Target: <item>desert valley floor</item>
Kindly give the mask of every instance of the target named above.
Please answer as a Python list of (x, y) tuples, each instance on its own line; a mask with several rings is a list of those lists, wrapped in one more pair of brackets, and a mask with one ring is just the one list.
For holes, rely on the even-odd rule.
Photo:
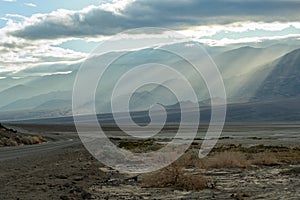
[[(19, 125), (9, 124), (7, 126), (25, 134), (35, 134), (43, 136), (48, 142), (40, 144), (14, 147), (0, 147), (0, 199), (60, 199), (64, 200), (73, 199), (271, 199), (300, 199), (300, 125), (295, 124), (265, 125), (244, 124), (226, 125), (218, 144), (210, 155), (206, 159), (193, 158), (190, 153), (197, 150), (200, 146), (204, 134), (201, 129), (191, 148), (183, 158), (165, 169), (148, 174), (123, 174), (106, 167), (90, 155), (80, 142), (73, 126), (69, 125)], [(134, 151), (139, 150), (151, 149), (172, 136), (172, 127), (165, 131), (151, 141), (133, 141), (124, 137), (120, 131), (107, 128), (107, 134), (114, 140), (123, 147)], [(180, 180), (172, 180), (175, 170)]]

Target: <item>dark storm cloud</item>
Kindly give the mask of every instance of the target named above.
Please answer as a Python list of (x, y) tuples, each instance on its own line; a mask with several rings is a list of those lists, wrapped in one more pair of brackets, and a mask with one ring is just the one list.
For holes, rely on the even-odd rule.
[(292, 0), (267, 0), (263, 1), (259, 0), (182, 0), (178, 1), (172, 0), (138, 0), (128, 5), (118, 14), (96, 7), (91, 8), (87, 11), (81, 11), (70, 13), (66, 12), (59, 15), (50, 14), (42, 18), (37, 22), (10, 33), (11, 35), (28, 39), (50, 39), (72, 37), (89, 37), (99, 35), (112, 35), (121, 31), (132, 28), (147, 27), (163, 27), (175, 29), (183, 29), (192, 26), (212, 24), (224, 24), (239, 21), (262, 21), (266, 22), (279, 21), (299, 21), (300, 1)]

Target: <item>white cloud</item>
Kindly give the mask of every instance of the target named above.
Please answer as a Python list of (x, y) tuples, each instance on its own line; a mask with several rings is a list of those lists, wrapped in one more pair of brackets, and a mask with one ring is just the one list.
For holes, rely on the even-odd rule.
[[(261, 6), (268, 7), (264, 2), (258, 1), (245, 1), (230, 1), (232, 5), (234, 2), (241, 10), (235, 7), (237, 14), (231, 12), (233, 8), (229, 6), (226, 12), (218, 6), (221, 0), (212, 1), (208, 0), (203, 0), (204, 4), (203, 7), (200, 0), (179, 1), (167, 0), (163, 1), (157, 0), (129, 0), (121, 1), (113, 0), (112, 3), (101, 4), (100, 6), (89, 6), (78, 11), (61, 9), (45, 14), (35, 14), (29, 17), (13, 14), (7, 14), (1, 19), (6, 20), (6, 26), (0, 30), (0, 71), (18, 71), (29, 68), (36, 65), (65, 62), (74, 62), (85, 58), (86, 54), (63, 48), (56, 46), (63, 42), (80, 38), (87, 41), (101, 41), (117, 33), (128, 29), (149, 26), (155, 26), (173, 28), (183, 35), (191, 37), (198, 41), (214, 46), (221, 46), (239, 43), (260, 42), (266, 40), (277, 40), (289, 38), (295, 39), (300, 36), (297, 34), (287, 33), (283, 36), (275, 33), (284, 30), (292, 26), (300, 31), (299, 12), (295, 12), (297, 5), (300, 5), (299, 1), (289, 1), (285, 7), (279, 7), (278, 1), (274, 1), (273, 6), (268, 10), (262, 14), (258, 14), (263, 8), (250, 10), (246, 5), (252, 2), (256, 2)], [(266, 36), (255, 36), (251, 37), (243, 34), (253, 31), (265, 31), (274, 32), (274, 35)], [(240, 38), (233, 39), (228, 37), (232, 33), (238, 34)], [(281, 15), (276, 11), (288, 11), (288, 15)], [(213, 38), (218, 34), (223, 34), (222, 38)], [(37, 6), (27, 2), (26, 6)], [(14, 0), (3, 0), (12, 2)], [(212, 12), (208, 12), (209, 8)]]
[[(117, 1), (115, 0), (111, 3), (102, 4), (99, 6), (90, 6), (78, 11), (66, 10), (61, 9), (47, 14), (37, 14), (30, 17), (20, 24), (18, 29), (14, 30), (9, 34), (19, 37), (33, 40), (44, 39), (66, 38), (70, 37), (85, 38), (93, 36), (104, 36), (113, 35), (117, 33), (131, 28), (150, 27), (164, 27), (179, 30), (186, 29), (191, 27), (208, 25), (213, 24), (230, 24), (237, 21), (245, 22), (250, 21), (256, 22), (261, 21), (270, 22), (281, 21), (278, 23), (293, 21), (298, 21), (300, 2), (296, 1), (284, 1), (278, 0), (267, 3), (260, 1), (229, 1), (224, 4), (223, 0), (217, 0), (213, 1), (207, 0), (190, 0), (186, 1), (156, 0), (133, 0)], [(235, 27), (235, 29), (242, 29), (246, 27)], [(254, 22), (252, 28), (256, 28)]]
[(237, 39), (222, 38), (221, 40), (207, 39), (199, 39), (198, 41), (202, 43), (207, 44), (211, 46), (223, 46), (235, 44), (245, 44), (258, 43), (270, 40), (278, 41), (279, 40), (287, 39), (291, 39), (293, 38), (297, 40), (300, 38), (300, 34), (287, 34), (289, 35), (281, 36), (275, 36), (263, 37), (265, 36), (259, 37), (248, 37)]
[(16, 0), (1, 0), (4, 2), (16, 2)]
[(37, 73), (34, 75), (42, 76), (57, 75), (66, 75), (72, 73), (72, 71), (65, 71), (61, 72), (54, 72), (50, 73), (52, 72), (46, 73)]
[(37, 5), (32, 3), (24, 3), (24, 5), (31, 7), (37, 7)]
[(61, 43), (61, 40), (45, 41), (46, 40), (32, 41), (27, 41), (26, 39), (22, 39), (9, 36), (6, 36), (0, 29), (0, 72), (15, 72), (26, 69), (38, 64), (51, 64), (63, 62), (71, 62), (80, 60), (86, 57), (87, 55), (86, 53), (82, 53), (71, 50), (58, 47), (54, 46)]
[(182, 34), (186, 35), (190, 37), (194, 37), (198, 38), (208, 36), (212, 36), (222, 31), (227, 33), (231, 32), (240, 33), (251, 31), (268, 31), (272, 32), (281, 31), (290, 27), (294, 27), (300, 30), (300, 22), (272, 22), (268, 23), (264, 22), (253, 22), (250, 21), (246, 22), (237, 22), (225, 25), (214, 25), (191, 27), (187, 29), (179, 31)]

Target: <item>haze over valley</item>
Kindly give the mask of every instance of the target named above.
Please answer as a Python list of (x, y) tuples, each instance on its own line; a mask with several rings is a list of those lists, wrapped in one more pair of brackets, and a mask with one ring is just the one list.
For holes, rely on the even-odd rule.
[[(273, 111), (280, 109), (285, 118), (274, 116), (267, 119), (271, 121), (286, 120), (299, 121), (299, 107), (294, 104), (299, 101), (300, 87), (300, 50), (296, 46), (281, 44), (277, 44), (265, 47), (256, 47), (244, 46), (222, 51), (212, 55), (212, 57), (221, 73), (223, 78), (227, 94), (227, 100), (230, 105), (228, 115), (236, 115), (237, 110), (244, 110), (251, 105), (258, 105), (254, 107), (266, 106)], [(34, 71), (38, 71), (50, 69), (59, 71), (70, 70), (66, 73), (60, 73), (56, 72), (50, 75), (36, 76), (28, 76), (20, 78), (8, 77), (0, 80), (1, 84), (0, 103), (1, 120), (16, 120), (37, 118), (58, 117), (63, 117), (72, 115), (72, 91), (77, 72), (82, 62), (70, 65), (64, 64), (44, 67), (40, 66), (29, 70)], [(121, 61), (126, 64), (118, 63), (114, 63), (111, 67), (111, 72), (117, 77), (125, 71), (137, 65), (158, 60), (163, 63), (175, 66), (190, 76), (192, 81), (193, 71), (189, 69), (188, 64), (178, 60), (171, 55), (150, 48), (131, 52)], [(132, 95), (130, 109), (133, 111), (147, 111), (152, 104), (159, 104), (170, 108), (178, 103), (176, 97), (166, 89), (160, 86), (149, 87), (141, 88)], [(96, 93), (96, 107), (99, 114), (110, 113), (111, 93), (105, 91), (112, 90), (114, 80), (108, 78), (103, 90)], [(198, 92), (199, 104), (202, 108), (210, 105), (210, 99), (204, 82), (197, 79), (192, 83)], [(263, 110), (257, 109), (251, 117), (245, 112), (245, 116), (239, 114), (239, 118), (243, 118), (243, 121), (253, 121), (256, 116), (258, 121), (262, 120), (257, 112), (262, 112), (261, 115), (267, 114)], [(180, 84), (179, 80), (165, 80), (171, 84)], [(180, 48), (180, 45), (187, 45), (183, 43), (174, 45), (174, 48)], [(185, 107), (194, 107), (193, 102), (189, 102), (191, 103)], [(211, 52), (216, 47), (208, 47)], [(19, 74), (28, 73), (25, 69), (24, 72), (20, 71)], [(229, 121), (236, 121), (233, 116)], [(122, 94), (118, 98), (122, 102)], [(126, 94), (126, 86), (123, 93)]]

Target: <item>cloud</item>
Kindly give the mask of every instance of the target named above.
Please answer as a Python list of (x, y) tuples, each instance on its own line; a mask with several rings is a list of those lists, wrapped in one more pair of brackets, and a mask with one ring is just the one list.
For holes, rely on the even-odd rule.
[(269, 23), (261, 22), (235, 22), (235, 23), (223, 25), (210, 25), (194, 27), (185, 30), (179, 31), (179, 33), (199, 41), (206, 44), (213, 46), (221, 46), (233, 44), (246, 43), (257, 43), (262, 42), (268, 40), (272, 41), (276, 41), (289, 38), (293, 40), (300, 38), (300, 22), (273, 22)]
[(98, 6), (91, 6), (79, 11), (60, 10), (47, 14), (37, 14), (26, 19), (23, 24), (18, 24), (18, 28), (8, 33), (12, 36), (34, 40), (43, 39), (50, 39), (74, 37), (81, 38), (95, 36), (105, 36), (112, 35), (130, 28), (149, 27), (163, 27), (180, 30), (195, 26), (214, 24), (229, 24), (238, 21), (258, 21), (271, 22), (278, 21), (282, 22), (295, 21), (299, 20), (300, 1), (286, 0), (268, 0), (264, 1), (258, 0), (195, 0), (185, 0), (181, 1), (167, 0), (162, 1), (160, 0), (137, 0), (135, 1), (116, 1), (112, 4), (105, 4)]
[(4, 2), (16, 2), (16, 0), (1, 0)]
[[(131, 28), (148, 27), (163, 27), (177, 30), (185, 36), (189, 36), (200, 42), (213, 46), (220, 46), (234, 44), (264, 42), (271, 40), (281, 40), (296, 41), (300, 36), (300, 26), (299, 15), (300, 1), (288, 0), (268, 0), (264, 1), (254, 0), (183, 0), (179, 1), (169, 0), (126, 0), (120, 1), (114, 0), (108, 3), (97, 6), (90, 6), (78, 11), (61, 9), (45, 14), (35, 14), (29, 17), (13, 14), (6, 14), (2, 19), (6, 21), (6, 26), (0, 30), (0, 72), (24, 72), (33, 73), (33, 69), (42, 73), (62, 71), (69, 71), (72, 62), (79, 62), (86, 57), (88, 53), (82, 53), (58, 46), (64, 42), (78, 39), (86, 41), (100, 41), (112, 35)], [(67, 67), (63, 69), (62, 65)]]
[(31, 7), (37, 7), (37, 5), (32, 3), (24, 3), (24, 5)]
[(86, 57), (87, 55), (86, 53), (82, 53), (67, 49), (55, 46), (60, 42), (58, 41), (51, 42), (42, 40), (36, 41), (30, 41), (22, 39), (11, 37), (2, 37), (0, 43), (0, 73), (5, 71), (10, 72), (15, 72), (29, 68), (38, 64), (41, 65), (43, 64), (54, 65), (61, 62), (72, 62), (80, 60)]
[(237, 44), (252, 44), (275, 40), (278, 41), (278, 40), (282, 41), (288, 39), (291, 41), (294, 41), (294, 45), (299, 45), (299, 40), (298, 42), (296, 41), (300, 38), (300, 34), (288, 34), (290, 35), (280, 36), (273, 36), (263, 37), (265, 36), (257, 37), (248, 37), (235, 39), (227, 38), (225, 37), (219, 40), (209, 39), (199, 39), (198, 41), (202, 43), (207, 44), (211, 46), (223, 46)]

